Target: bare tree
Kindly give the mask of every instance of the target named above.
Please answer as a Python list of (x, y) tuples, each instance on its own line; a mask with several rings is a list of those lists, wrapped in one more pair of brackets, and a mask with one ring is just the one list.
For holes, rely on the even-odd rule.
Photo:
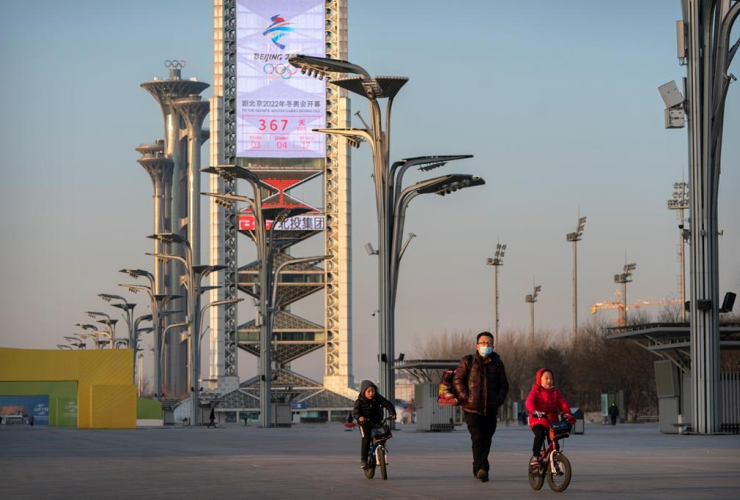
[(464, 330), (459, 330), (450, 332), (445, 329), (441, 334), (422, 338), (417, 334), (412, 341), (412, 351), (415, 358), (435, 360), (459, 359), (475, 350), (475, 340), (478, 333), (470, 329)]

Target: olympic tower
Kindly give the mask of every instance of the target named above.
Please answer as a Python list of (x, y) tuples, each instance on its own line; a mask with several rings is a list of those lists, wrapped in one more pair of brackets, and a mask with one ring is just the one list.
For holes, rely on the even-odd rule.
[[(317, 133), (311, 129), (347, 127), (351, 108), (346, 92), (301, 74), (286, 61), (290, 55), (298, 53), (343, 59), (347, 58), (347, 0), (285, 0), (266, 3), (255, 0), (214, 0), (214, 92), (210, 103), (211, 165), (235, 164), (251, 169), (273, 190), (265, 202), (276, 207), (301, 205), (312, 210), (307, 214), (287, 220), (280, 229), (291, 243), (280, 246), (275, 263), (286, 263), (277, 288), (281, 310), (276, 314), (273, 333), (274, 361), (273, 401), (291, 402), (300, 410), (346, 408), (356, 395), (352, 373), (350, 189), (350, 157), (347, 144), (336, 136)], [(258, 408), (258, 376), (239, 384), (236, 359), (237, 347), (259, 357), (259, 330), (253, 321), (239, 325), (236, 305), (210, 309), (210, 388), (224, 396), (227, 408)], [(210, 301), (239, 297), (239, 291), (254, 296), (257, 262), (237, 266), (237, 237), (240, 232), (246, 234), (254, 219), (249, 212), (237, 213), (237, 208), (225, 208), (210, 200), (210, 263), (227, 265), (220, 288), (211, 291)], [(306, 264), (291, 265), (290, 245), (323, 234), (326, 258), (322, 267)], [(324, 346), (324, 379), (320, 384), (292, 371), (289, 362)], [(324, 326), (297, 316), (290, 311), (289, 305), (320, 290), (324, 290)], [(290, 191), (313, 179), (323, 180), (323, 207), (314, 208)], [(225, 181), (214, 175), (210, 179), (210, 192), (236, 194), (236, 181)]]

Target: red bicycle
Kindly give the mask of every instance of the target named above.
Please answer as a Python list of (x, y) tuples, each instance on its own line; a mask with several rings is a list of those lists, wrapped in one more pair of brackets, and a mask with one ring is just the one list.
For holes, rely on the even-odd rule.
[(548, 445), (543, 443), (542, 451), (539, 457), (539, 464), (529, 464), (528, 471), (529, 483), (533, 490), (541, 490), (546, 477), (551, 489), (556, 492), (562, 492), (566, 490), (571, 480), (572, 469), (569, 460), (560, 450), (558, 441), (569, 436), (572, 427), (567, 418), (556, 422), (550, 422), (550, 427), (548, 431)]

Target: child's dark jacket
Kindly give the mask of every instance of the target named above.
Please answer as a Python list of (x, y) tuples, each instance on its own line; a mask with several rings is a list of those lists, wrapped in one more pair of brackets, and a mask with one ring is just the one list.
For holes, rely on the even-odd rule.
[[(359, 398), (355, 402), (353, 415), (356, 420), (361, 416), (374, 423), (380, 423), (383, 419), (383, 415), (382, 408), (386, 408), (390, 415), (395, 415), (395, 408), (390, 402), (377, 392), (377, 387), (370, 380), (362, 380)], [(375, 387), (376, 392), (373, 398), (369, 399), (365, 397), (365, 390), (370, 387)]]

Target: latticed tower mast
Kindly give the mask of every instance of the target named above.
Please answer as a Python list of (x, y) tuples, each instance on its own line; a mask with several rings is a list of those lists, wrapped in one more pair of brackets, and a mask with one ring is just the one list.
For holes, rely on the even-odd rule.
[[(306, 339), (313, 334), (314, 340), (300, 347), (276, 342), (277, 362), (283, 364), (322, 346), (326, 347), (323, 386), (337, 394), (353, 397), (351, 315), (350, 162), (347, 143), (329, 134), (326, 145), (326, 159), (324, 163), (325, 252), (329, 257), (324, 263), (324, 269), (313, 267), (304, 271), (313, 278), (322, 273), (322, 280), (311, 283), (312, 293), (325, 286), (325, 323), (323, 327), (297, 317), (284, 310), (277, 314), (275, 324), (276, 335), (291, 330), (300, 330)], [(214, 0), (214, 96), (211, 104), (212, 164), (238, 164), (236, 129), (236, 84), (237, 38), (236, 0)], [(212, 264), (226, 264), (230, 269), (225, 274), (224, 295), (218, 298), (236, 298), (238, 289), (254, 291), (249, 285), (255, 263), (245, 266), (237, 276), (237, 244), (238, 222), (234, 208), (222, 208), (211, 202), (212, 239), (211, 252)], [(253, 322), (237, 327), (236, 306), (226, 306), (223, 319), (216, 307), (211, 313), (211, 346), (222, 346), (221, 353), (211, 357), (211, 378), (219, 381), (218, 392), (227, 392), (221, 382), (230, 376), (236, 377), (236, 345), (254, 353), (252, 338), (256, 332)], [(326, 51), (329, 58), (347, 59), (347, 0), (327, 0), (325, 4), (326, 20)], [(349, 101), (343, 89), (327, 88), (327, 127), (345, 127), (349, 122)], [(235, 184), (212, 177), (211, 191), (235, 194)], [(271, 168), (250, 165), (250, 169), (261, 175), (267, 175)], [(287, 291), (292, 285), (281, 283), (278, 289), (282, 297), (293, 294)], [(213, 220), (216, 212), (220, 227), (214, 227)], [(343, 398), (330, 404), (346, 404)]]

